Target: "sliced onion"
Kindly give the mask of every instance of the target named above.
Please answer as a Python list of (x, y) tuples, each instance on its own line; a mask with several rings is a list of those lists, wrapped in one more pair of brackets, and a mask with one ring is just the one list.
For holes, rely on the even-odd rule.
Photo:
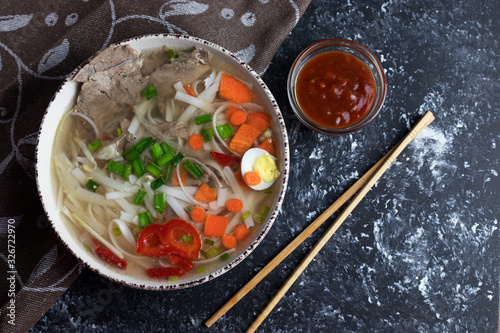
[(170, 204), (169, 205), (177, 215), (180, 218), (186, 221), (190, 220), (189, 216), (182, 205), (175, 198), (168, 195), (165, 196), (166, 203)]
[(99, 132), (98, 128), (94, 122), (86, 115), (82, 113), (74, 111), (71, 114), (82, 118), (90, 124), (94, 130), (95, 134), (95, 135), (96, 140), (99, 136)]
[(134, 116), (127, 130), (130, 133), (134, 135), (137, 131), (140, 125), (140, 122), (138, 117), (136, 116)]

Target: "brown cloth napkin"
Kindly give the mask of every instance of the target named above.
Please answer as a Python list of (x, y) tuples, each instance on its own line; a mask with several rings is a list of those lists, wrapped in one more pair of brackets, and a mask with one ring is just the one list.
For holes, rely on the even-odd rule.
[(38, 196), (35, 176), (35, 151), (39, 126), (47, 105), (64, 78), (77, 66), (97, 51), (115, 42), (140, 35), (156, 33), (170, 33), (196, 36), (218, 44), (237, 54), (260, 74), (264, 73), (277, 49), (295, 25), (311, 0), (228, 0), (220, 1), (198, 0), (143, 1), (83, 0), (69, 2), (65, 0), (41, 1), (25, 1), (3, 0), (0, 12), (0, 182), (2, 190), (0, 194), (0, 302), (0, 332), (24, 332), (33, 326), (79, 275), (83, 267), (58, 240), (45, 214)]

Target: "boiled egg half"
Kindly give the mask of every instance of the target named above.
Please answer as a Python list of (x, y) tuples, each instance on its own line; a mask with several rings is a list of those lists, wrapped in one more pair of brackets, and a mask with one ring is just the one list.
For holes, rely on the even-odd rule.
[[(263, 149), (257, 148), (251, 148), (246, 151), (241, 160), (241, 172), (245, 181), (249, 187), (255, 190), (264, 190), (270, 187), (280, 175), (279, 171), (276, 164), (276, 158)], [(256, 172), (260, 177), (260, 182), (251, 184), (247, 181), (245, 175), (249, 172)]]

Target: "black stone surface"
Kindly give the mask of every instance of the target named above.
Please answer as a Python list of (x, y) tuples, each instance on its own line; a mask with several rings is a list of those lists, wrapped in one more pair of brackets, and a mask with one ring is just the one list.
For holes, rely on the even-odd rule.
[[(499, 150), (500, 144), (498, 46), (500, 1), (319, 1), (315, 0), (280, 48), (264, 77), (285, 115), (291, 150), (291, 175), (285, 203), (275, 224), (261, 245), (244, 261), (228, 273), (208, 283), (186, 290), (165, 292), (141, 291), (117, 285), (87, 270), (33, 328), (31, 332), (240, 332), (245, 331), (331, 222), (332, 218), (210, 329), (203, 323), (284, 247), (394, 145), (427, 110), (433, 111), (437, 119), (403, 153), (336, 233), (260, 327), (261, 332), (498, 332), (499, 294)], [(385, 69), (388, 85), (386, 104), (378, 118), (368, 127), (353, 135), (337, 138), (321, 136), (310, 131), (295, 118), (287, 100), (286, 77), (294, 58), (309, 44), (327, 38), (348, 38), (364, 44), (376, 53)]]

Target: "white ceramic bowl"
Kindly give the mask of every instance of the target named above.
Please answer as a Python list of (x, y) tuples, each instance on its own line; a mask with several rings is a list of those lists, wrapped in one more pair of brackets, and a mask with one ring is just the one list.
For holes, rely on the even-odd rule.
[(37, 184), (41, 200), (47, 215), (53, 227), (61, 240), (73, 254), (90, 268), (101, 275), (116, 282), (137, 288), (156, 290), (169, 290), (185, 288), (203, 283), (223, 274), (242, 261), (250, 254), (263, 239), (271, 227), (277, 216), (285, 195), (289, 171), (289, 151), (285, 124), (277, 103), (268, 88), (258, 75), (245, 63), (223, 48), (210, 42), (196, 38), (177, 35), (158, 34), (138, 37), (123, 41), (118, 45), (127, 44), (138, 49), (145, 49), (156, 48), (166, 44), (174, 48), (189, 48), (195, 46), (203, 47), (222, 59), (235, 68), (242, 79), (253, 84), (272, 116), (273, 125), (277, 132), (276, 141), (280, 153), (279, 160), (279, 168), (282, 172), (282, 176), (278, 180), (280, 185), (267, 219), (252, 237), (247, 237), (247, 240), (228, 261), (221, 261), (217, 267), (194, 276), (179, 278), (178, 282), (169, 282), (165, 280), (156, 280), (148, 278), (139, 278), (121, 273), (108, 266), (86, 251), (75, 236), (81, 231), (63, 220), (56, 206), (58, 184), (54, 172), (52, 164), (52, 152), (54, 140), (58, 126), (62, 117), (75, 103), (80, 84), (71, 79), (86, 62), (72, 72), (57, 91), (49, 105), (42, 120), (37, 146), (36, 159)]

